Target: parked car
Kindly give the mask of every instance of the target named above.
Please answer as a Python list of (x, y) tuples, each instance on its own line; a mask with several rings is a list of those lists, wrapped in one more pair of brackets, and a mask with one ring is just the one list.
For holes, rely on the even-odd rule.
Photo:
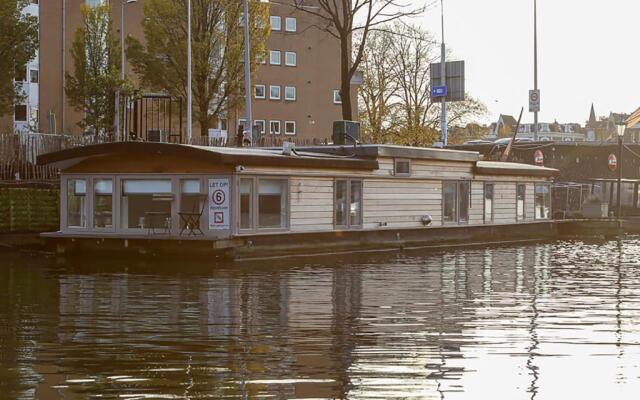
[(464, 142), (464, 145), (473, 145), (488, 144), (492, 144), (493, 142), (489, 140), (480, 139), (478, 140), (471, 140)]
[[(511, 138), (500, 138), (502, 139), (498, 139), (492, 143), (499, 145), (503, 145), (508, 144), (511, 140)], [(516, 138), (514, 143), (528, 143), (533, 142), (533, 140), (529, 138)]]

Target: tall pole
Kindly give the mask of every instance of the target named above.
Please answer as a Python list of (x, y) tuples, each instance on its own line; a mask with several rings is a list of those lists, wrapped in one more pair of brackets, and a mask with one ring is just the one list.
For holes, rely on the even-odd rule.
[[(115, 96), (114, 124), (114, 140), (117, 141), (123, 140), (120, 130), (120, 90), (119, 87), (116, 91)], [(120, 30), (121, 35), (120, 42), (122, 52), (121, 55), (121, 78), (125, 77), (124, 76), (124, 58), (122, 55), (124, 52), (124, 14), (125, 0), (120, 0), (120, 25), (121, 23)]]
[(249, 9), (248, 0), (244, 0), (244, 34), (245, 52), (244, 56), (245, 80), (245, 117), (246, 121), (244, 127), (245, 132), (248, 126), (252, 145), (254, 141), (252, 125), (253, 126), (251, 102), (251, 83), (250, 60), (249, 23)]
[[(125, 5), (126, 0), (121, 0), (121, 56), (121, 80), (124, 81), (125, 77), (125, 40), (125, 15), (124, 11)], [(123, 114), (122, 133), (121, 140), (126, 142), (126, 130), (124, 114), (125, 114), (124, 107), (123, 108)], [(117, 120), (119, 125), (119, 106), (116, 110)], [(118, 90), (117, 97), (119, 101), (120, 95), (120, 91)], [(120, 105), (116, 103), (116, 107)]]
[(192, 56), (191, 41), (191, 0), (187, 0), (187, 5), (187, 72), (187, 143), (190, 144), (192, 143), (192, 69), (191, 60)]
[[(446, 51), (444, 35), (444, 0), (441, 0), (441, 18), (442, 32), (441, 55), (441, 85), (446, 87)], [(446, 96), (441, 96), (441, 140), (444, 148), (446, 147), (448, 142), (447, 121)]]
[(622, 160), (623, 144), (623, 136), (618, 135), (618, 148), (617, 173), (618, 171), (617, 178), (617, 217), (619, 221), (622, 217), (621, 194), (622, 168), (623, 164)]
[[(538, 88), (538, 66), (537, 31), (537, 0), (534, 0), (534, 89), (537, 94)], [(538, 123), (538, 113), (537, 108), (534, 112), (534, 132), (533, 136), (534, 141), (538, 141), (538, 134), (539, 130)]]

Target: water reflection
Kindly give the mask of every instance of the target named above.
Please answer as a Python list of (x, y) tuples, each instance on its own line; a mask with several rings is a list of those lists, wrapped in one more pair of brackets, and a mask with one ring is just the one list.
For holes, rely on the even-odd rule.
[(639, 287), (640, 240), (633, 238), (620, 242), (578, 242), (395, 255), (233, 265), (173, 265), (156, 262), (77, 261), (58, 265), (54, 259), (4, 253), (0, 274), (0, 389), (9, 398), (85, 398), (90, 396), (146, 398), (325, 398), (516, 399), (587, 398), (633, 398), (640, 388), (639, 331), (635, 323), (640, 316)]

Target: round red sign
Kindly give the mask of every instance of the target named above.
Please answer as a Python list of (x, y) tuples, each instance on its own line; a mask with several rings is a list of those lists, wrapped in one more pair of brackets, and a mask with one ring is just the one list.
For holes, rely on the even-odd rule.
[(538, 150), (535, 151), (534, 156), (535, 165), (539, 166), (543, 166), (544, 162), (544, 155), (542, 151), (538, 149)]
[(611, 172), (612, 170), (612, 172), (616, 171), (617, 167), (617, 158), (614, 154), (610, 154), (608, 158), (608, 166)]

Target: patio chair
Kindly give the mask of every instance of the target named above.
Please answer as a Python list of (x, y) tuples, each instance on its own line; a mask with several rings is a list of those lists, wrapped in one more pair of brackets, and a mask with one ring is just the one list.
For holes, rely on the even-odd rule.
[(198, 200), (194, 204), (191, 212), (179, 212), (182, 227), (180, 232), (180, 236), (183, 236), (184, 232), (187, 231), (187, 236), (204, 236), (204, 233), (201, 229), (201, 218), (203, 214), (206, 205), (207, 195), (199, 195)]

